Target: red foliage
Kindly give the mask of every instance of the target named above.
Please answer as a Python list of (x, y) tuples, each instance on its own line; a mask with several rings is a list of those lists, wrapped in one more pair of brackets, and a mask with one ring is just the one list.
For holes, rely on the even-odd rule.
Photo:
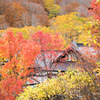
[(100, 1), (96, 2), (98, 0), (92, 0), (91, 5), (90, 9), (91, 8), (89, 11), (91, 16), (92, 14), (93, 18), (97, 20), (97, 19), (100, 20)]
[(1, 87), (2, 87), (0, 96), (0, 100), (15, 100), (15, 98), (19, 93), (23, 91), (22, 87), (24, 82), (24, 81), (20, 79), (16, 79), (13, 75), (12, 77), (10, 77), (4, 80), (1, 80)]
[(62, 37), (61, 39), (61, 37), (58, 33), (56, 34), (52, 34), (46, 33), (46, 34), (40, 31), (36, 33), (32, 36), (33, 40), (37, 43), (36, 44), (40, 45), (41, 49), (41, 56), (40, 54), (37, 58), (37, 59), (36, 63), (37, 61), (36, 65), (38, 68), (38, 66), (44, 68), (44, 70), (53, 70), (56, 66), (57, 68), (56, 64), (54, 67), (53, 64), (53, 60), (54, 62), (59, 55), (60, 52), (61, 54), (60, 50), (64, 49), (64, 41)]
[[(26, 84), (25, 83), (26, 81), (33, 82), (32, 80), (28, 79), (27, 75), (33, 78), (33, 76), (29, 73), (36, 73), (38, 72), (33, 69), (37, 67), (34, 64), (36, 60), (36, 58), (38, 58), (42, 61), (46, 62), (46, 64), (45, 68), (51, 69), (52, 66), (51, 63), (55, 58), (57, 55), (55, 51), (56, 50), (60, 50), (65, 47), (64, 46), (63, 42), (64, 42), (63, 38), (58, 34), (48, 34), (50, 33), (45, 34), (42, 32), (38, 32), (33, 35), (29, 40), (24, 39), (21, 33), (19, 32), (14, 36), (12, 31), (9, 30), (4, 34), (4, 38), (2, 39), (0, 39), (0, 58), (3, 59), (4, 64), (1, 68), (0, 72), (1, 76), (0, 86), (1, 90), (0, 95), (0, 100), (15, 100), (16, 96), (18, 96), (19, 93), (23, 91), (23, 90), (22, 86)], [(46, 58), (49, 59), (50, 63), (50, 65), (47, 65), (48, 61), (47, 62)], [(43, 51), (47, 51), (43, 54), (42, 50)], [(7, 60), (8, 60), (8, 62), (4, 62)], [(50, 52), (48, 52), (49, 49)], [(37, 80), (36, 78), (35, 80)]]
[(48, 50), (62, 50), (63, 47), (64, 49), (64, 43), (63, 45), (64, 41), (57, 32), (55, 35), (47, 33), (46, 34), (40, 31), (36, 33), (32, 36), (34, 41), (35, 41), (37, 45), (38, 43), (41, 47), (41, 50), (47, 51)]
[(27, 77), (30, 73), (31, 72), (35, 72), (32, 70), (27, 69), (30, 67), (33, 67), (34, 69), (34, 64), (33, 62), (39, 53), (40, 51), (40, 47), (35, 43), (34, 43), (32, 39), (26, 40), (25, 40), (20, 32), (15, 36), (14, 36), (12, 31), (8, 31), (4, 34), (4, 38), (2, 39), (0, 39), (0, 57), (4, 59), (4, 58), (9, 61), (8, 62), (4, 64), (1, 68), (0, 72), (1, 74), (1, 78), (2, 76), (0, 83), (1, 87), (0, 87), (1, 89), (0, 100), (15, 100), (16, 96), (22, 91), (22, 87), (25, 82), (27, 81)]

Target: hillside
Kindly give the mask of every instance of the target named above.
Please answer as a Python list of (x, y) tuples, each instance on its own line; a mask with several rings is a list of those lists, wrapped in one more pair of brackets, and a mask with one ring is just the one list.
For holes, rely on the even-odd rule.
[(5, 29), (7, 29), (9, 27), (17, 27), (32, 26), (34, 27), (39, 25), (42, 26), (48, 26), (50, 25), (49, 20), (50, 19), (59, 15), (63, 15), (68, 14), (71, 12), (79, 12), (81, 17), (85, 17), (89, 16), (88, 13), (88, 8), (91, 1), (92, 0), (0, 0), (0, 30)]

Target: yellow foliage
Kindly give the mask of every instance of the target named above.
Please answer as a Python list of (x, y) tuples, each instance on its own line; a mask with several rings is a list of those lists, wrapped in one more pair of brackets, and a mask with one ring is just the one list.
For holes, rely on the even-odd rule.
[(97, 42), (97, 39), (100, 39), (100, 32), (99, 34), (100, 30), (99, 27), (100, 23), (97, 21), (91, 21), (93, 22), (90, 21), (86, 22), (83, 26), (81, 30), (79, 28), (79, 31), (83, 34), (79, 35), (79, 39), (78, 37), (79, 41), (80, 41), (84, 43), (85, 41), (85, 44), (89, 44), (93, 43), (98, 45), (99, 47), (100, 45), (100, 43)]
[[(44, 100), (48, 98), (48, 99), (52, 100), (58, 96), (56, 95), (59, 95), (67, 99), (64, 100), (70, 100), (71, 98), (75, 99), (75, 95), (77, 97), (83, 94), (80, 93), (83, 91), (84, 91), (84, 87), (87, 87), (90, 91), (92, 87), (93, 88), (94, 86), (91, 79), (87, 73), (83, 71), (84, 72), (79, 72), (79, 70), (73, 69), (74, 70), (70, 69), (69, 70), (65, 72), (66, 73), (62, 75), (60, 74), (57, 78), (49, 79), (42, 83), (38, 85), (37, 85), (33, 88), (34, 87), (29, 87), (28, 85), (28, 87), (24, 89), (24, 93), (20, 94), (19, 97), (18, 96), (16, 100), (32, 100), (30, 99), (37, 100)], [(81, 100), (84, 100), (84, 97), (87, 96), (89, 96), (84, 94), (85, 95), (81, 97)]]
[(51, 21), (50, 19), (51, 28), (55, 30), (55, 32), (58, 32), (63, 35), (63, 36), (67, 42), (67, 44), (70, 44), (72, 40), (76, 40), (77, 42), (78, 38), (78, 37), (81, 33), (78, 31), (83, 29), (83, 26), (87, 19), (85, 18), (83, 18), (77, 17), (78, 13), (76, 12), (74, 12), (72, 13), (59, 16), (57, 16), (57, 17), (52, 19)]
[(54, 0), (43, 0), (44, 2), (45, 7), (48, 11), (52, 10), (54, 2), (56, 1)]
[(45, 33), (54, 33), (54, 29), (53, 31), (50, 27), (44, 27), (46, 26), (43, 27), (39, 26), (35, 27), (31, 26), (26, 26), (22, 28), (9, 28), (5, 30), (0, 30), (1, 37), (3, 34), (4, 33), (8, 30), (12, 30), (15, 36), (17, 32), (21, 32), (22, 33), (24, 38), (26, 39), (30, 38), (28, 37), (38, 31), (43, 31)]
[(49, 13), (49, 18), (56, 17), (58, 15), (61, 8), (60, 5), (56, 4), (55, 5), (55, 0), (42, 0), (44, 1), (44, 5), (46, 9)]

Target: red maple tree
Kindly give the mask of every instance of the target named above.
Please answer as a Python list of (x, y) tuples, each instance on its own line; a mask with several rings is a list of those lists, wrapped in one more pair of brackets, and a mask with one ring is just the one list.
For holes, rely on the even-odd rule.
[[(27, 81), (29, 81), (32, 77), (33, 79), (34, 74), (37, 73), (36, 70), (33, 69), (36, 68), (36, 61), (42, 61), (45, 63), (44, 70), (53, 69), (52, 63), (56, 58), (58, 55), (57, 50), (62, 50), (64, 47), (64, 41), (60, 34), (52, 34), (40, 32), (40, 31), (35, 33), (34, 35), (27, 40), (23, 38), (22, 33), (18, 32), (15, 37), (12, 32), (13, 31), (9, 30), (3, 35), (5, 36), (1, 39), (0, 40), (0, 53), (1, 65), (2, 65), (0, 69), (1, 69), (0, 72), (1, 76), (0, 85), (1, 90), (0, 95), (0, 99), (3, 100), (3, 99), (10, 100), (15, 100), (16, 96), (18, 96), (19, 93), (23, 91), (23, 86), (25, 86)], [(49, 65), (48, 63), (49, 60)], [(41, 65), (40, 66), (41, 68)]]
[[(41, 51), (40, 55), (38, 55), (37, 59), (35, 61), (35, 65), (36, 67), (40, 67), (47, 72), (47, 76), (50, 78), (52, 77), (50, 74), (52, 73), (52, 69), (53, 70), (58, 66), (54, 65), (53, 66), (53, 61), (55, 61), (57, 57), (61, 54), (61, 52), (64, 48), (64, 44), (65, 42), (63, 38), (62, 38), (60, 34), (56, 33), (57, 34), (52, 34), (46, 33), (46, 34), (40, 31), (38, 32), (36, 32), (32, 37), (32, 38), (35, 42), (36, 44), (40, 45), (41, 49), (40, 47)], [(49, 75), (51, 76), (49, 77), (48, 75)]]
[(4, 34), (4, 38), (2, 39), (0, 39), (0, 57), (2, 61), (3, 65), (1, 67), (0, 73), (1, 73), (0, 90), (1, 88), (0, 95), (0, 100), (15, 100), (16, 96), (23, 90), (22, 86), (24, 85), (28, 78), (27, 77), (30, 73), (31, 72), (35, 73), (34, 72), (34, 70), (30, 70), (27, 68), (32, 67), (34, 67), (34, 63), (33, 62), (38, 54), (39, 54), (40, 50), (40, 47), (35, 43), (34, 43), (32, 39), (27, 40), (23, 38), (22, 34), (20, 32), (15, 36), (14, 36), (12, 31), (8, 30), (10, 31), (8, 31)]
[(94, 19), (98, 20), (96, 19), (100, 20), (100, 1), (94, 0), (92, 0), (91, 5), (91, 7), (89, 9), (90, 15), (92, 15)]

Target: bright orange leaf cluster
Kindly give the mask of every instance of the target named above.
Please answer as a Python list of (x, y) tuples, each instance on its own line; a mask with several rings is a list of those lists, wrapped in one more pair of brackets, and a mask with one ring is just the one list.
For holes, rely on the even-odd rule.
[[(28, 76), (32, 74), (29, 73), (35, 73), (33, 69), (34, 69), (34, 62), (38, 56), (39, 55), (42, 53), (41, 51), (53, 50), (54, 51), (59, 49), (60, 50), (64, 48), (64, 40), (61, 35), (57, 34), (52, 34), (46, 33), (46, 34), (40, 31), (35, 33), (34, 35), (27, 40), (23, 38), (22, 33), (18, 32), (15, 37), (10, 29), (4, 35), (2, 39), (0, 39), (0, 58), (3, 63), (4, 63), (0, 68), (1, 69), (0, 72), (1, 76), (0, 87), (1, 88), (0, 99), (1, 100), (5, 99), (6, 100), (15, 100), (16, 96), (18, 96), (19, 93), (23, 91), (23, 84), (24, 86), (29, 79)], [(48, 59), (52, 60), (51, 59), (51, 56), (49, 54)], [(52, 55), (52, 52), (51, 53)]]
[[(5, 59), (3, 61), (5, 64), (2, 66), (1, 67), (0, 74), (1, 72), (1, 81), (0, 83), (1, 87), (0, 87), (1, 89), (0, 100), (4, 100), (2, 99), (5, 98), (5, 100), (14, 100), (17, 95), (22, 91), (22, 87), (26, 80), (27, 79), (26, 76), (30, 74), (31, 71), (33, 71), (33, 70), (29, 70), (28, 67), (34, 66), (34, 63), (33, 62), (38, 54), (40, 53), (40, 46), (39, 46), (32, 41), (32, 39), (27, 40), (23, 38), (22, 34), (20, 32), (15, 36), (14, 36), (12, 31), (8, 31), (4, 34), (4, 38), (2, 39), (0, 39), (0, 55), (1, 59)], [(8, 61), (6, 64), (5, 61)]]
[(91, 14), (94, 18), (94, 19), (98, 20), (96, 19), (100, 20), (100, 0), (96, 1), (98, 0), (92, 0), (91, 4), (91, 8), (90, 12)]
[(32, 37), (32, 38), (36, 43), (37, 44), (41, 46), (41, 50), (45, 50), (43, 51), (47, 50), (45, 51), (50, 50), (62, 50), (64, 48), (64, 44), (65, 42), (62, 36), (57, 33), (55, 35), (47, 33), (46, 34), (40, 31), (38, 32), (36, 32)]

